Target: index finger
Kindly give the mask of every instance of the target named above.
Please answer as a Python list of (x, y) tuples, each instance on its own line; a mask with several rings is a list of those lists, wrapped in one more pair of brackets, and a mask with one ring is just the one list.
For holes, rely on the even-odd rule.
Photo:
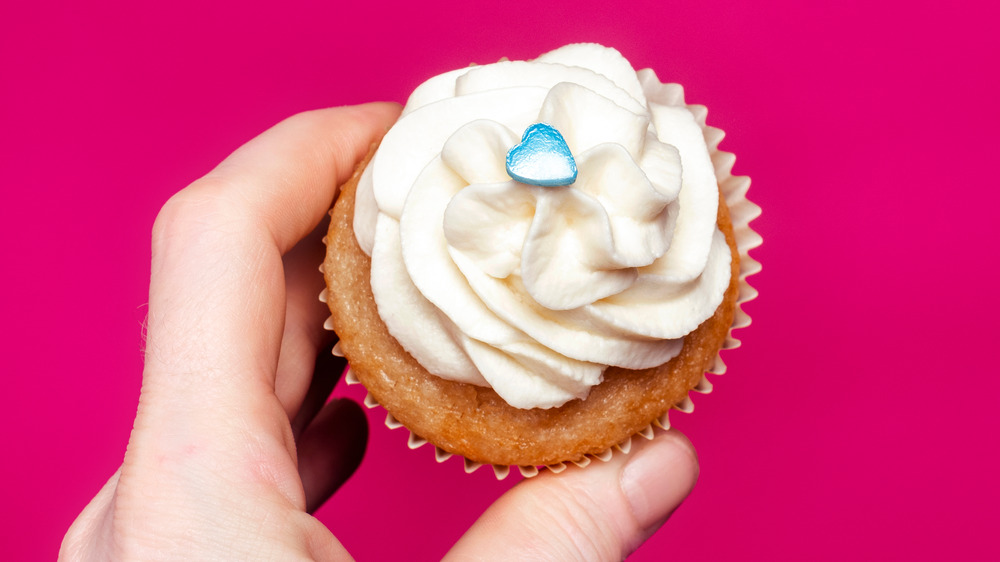
[(158, 412), (158, 408), (185, 408), (187, 418), (203, 404), (223, 415), (234, 406), (245, 411), (256, 399), (272, 399), (274, 370), (278, 359), (286, 301), (281, 256), (320, 222), (335, 196), (338, 185), (348, 178), (354, 167), (398, 115), (396, 104), (370, 104), (308, 112), (291, 117), (244, 145), (211, 172), (174, 196), (163, 208), (154, 227), (148, 329), (141, 415), (177, 420), (176, 412)]
[(397, 104), (373, 103), (304, 112), (288, 118), (238, 149), (204, 177), (178, 194), (179, 199), (220, 198), (230, 205), (237, 206), (246, 216), (268, 231), (283, 254), (315, 227), (329, 209), (339, 186), (348, 179), (373, 142), (382, 136), (399, 114)]

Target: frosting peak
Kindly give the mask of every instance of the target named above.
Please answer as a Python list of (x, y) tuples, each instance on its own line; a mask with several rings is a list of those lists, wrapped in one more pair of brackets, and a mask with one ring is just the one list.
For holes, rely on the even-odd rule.
[[(646, 71), (642, 81), (619, 52), (596, 45), (569, 45), (530, 61), (505, 62), (451, 72), (434, 78), (417, 88), (362, 176), (356, 201), (355, 230), (360, 246), (372, 257), (372, 290), (389, 332), (430, 372), (441, 377), (491, 387), (512, 406), (548, 408), (585, 396), (610, 365), (636, 369), (662, 364), (680, 352), (683, 337), (715, 312), (729, 283), (731, 253), (715, 223), (718, 201), (716, 180), (701, 128), (691, 112)], [(577, 165), (576, 181), (568, 185), (533, 185), (513, 180), (505, 165), (506, 156), (532, 123), (545, 123), (560, 131)]]

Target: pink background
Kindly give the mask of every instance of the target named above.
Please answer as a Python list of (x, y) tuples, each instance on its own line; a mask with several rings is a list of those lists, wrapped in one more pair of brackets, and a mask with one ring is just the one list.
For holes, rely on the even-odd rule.
[[(993, 347), (998, 331), (997, 173), (998, 13), (985, 6), (921, 2), (841, 2), (816, 9), (801, 2), (525, 1), (385, 5), (363, 2), (180, 2), (4, 2), (0, 7), (0, 230), (2, 253), (3, 378), (0, 560), (52, 559), (67, 526), (121, 461), (134, 415), (141, 375), (141, 327), (147, 296), (150, 226), (161, 203), (244, 141), (291, 113), (312, 108), (382, 99), (401, 100), (422, 78), (475, 61), (530, 57), (567, 42), (593, 40), (618, 47), (638, 67), (654, 66), (661, 77), (685, 84), (689, 100), (710, 107), (709, 122), (729, 132), (722, 147), (739, 155), (734, 172), (754, 178), (749, 197), (765, 209), (754, 225), (766, 241), (754, 254), (765, 267), (752, 281), (763, 296), (746, 307), (755, 323), (738, 334), (745, 346), (724, 354), (729, 370), (709, 396), (695, 396), (696, 413), (672, 416), (700, 450), (703, 474), (691, 498), (634, 559), (659, 560), (669, 555), (692, 560), (997, 559), (1000, 494), (996, 412), (1000, 387)], [(318, 514), (359, 559), (436, 559), (503, 489), (487, 470), (465, 477), (456, 459), (437, 466), (429, 449), (407, 450), (404, 433), (385, 430), (376, 409), (368, 456), (359, 472)]]

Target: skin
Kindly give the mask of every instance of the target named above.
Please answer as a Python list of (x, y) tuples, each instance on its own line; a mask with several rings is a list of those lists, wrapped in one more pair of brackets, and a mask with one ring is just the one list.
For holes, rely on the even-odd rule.
[[(399, 115), (395, 104), (370, 104), (309, 112), (293, 116), (244, 145), (203, 178), (176, 194), (164, 205), (154, 225), (147, 344), (142, 388), (136, 418), (123, 463), (71, 526), (62, 544), (60, 559), (204, 559), (350, 559), (331, 531), (309, 513), (324, 502), (358, 467), (367, 441), (367, 420), (358, 405), (344, 399), (325, 403), (343, 365), (325, 351), (332, 342), (321, 327), (328, 312), (316, 298), (324, 283), (315, 270), (323, 255), (320, 225), (338, 190), (370, 146)], [(502, 554), (508, 559), (617, 560), (629, 554), (661, 526), (689, 493), (697, 479), (698, 463), (690, 441), (674, 430), (637, 442), (629, 455), (616, 454), (611, 461), (524, 480), (496, 501), (455, 545), (448, 557), (473, 560)]]

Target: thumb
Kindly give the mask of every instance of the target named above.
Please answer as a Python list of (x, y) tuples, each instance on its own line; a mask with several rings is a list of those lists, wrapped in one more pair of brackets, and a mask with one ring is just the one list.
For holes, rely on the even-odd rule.
[(597, 560), (621, 560), (637, 548), (661, 526), (692, 490), (699, 473), (697, 456), (689, 440), (677, 430), (658, 433), (652, 441), (635, 440), (630, 455), (616, 455), (607, 463), (594, 463), (583, 469), (572, 467), (559, 474), (547, 473), (518, 484), (491, 506), (453, 548), (448, 556), (460, 559), (491, 559), (501, 552), (506, 559)]

